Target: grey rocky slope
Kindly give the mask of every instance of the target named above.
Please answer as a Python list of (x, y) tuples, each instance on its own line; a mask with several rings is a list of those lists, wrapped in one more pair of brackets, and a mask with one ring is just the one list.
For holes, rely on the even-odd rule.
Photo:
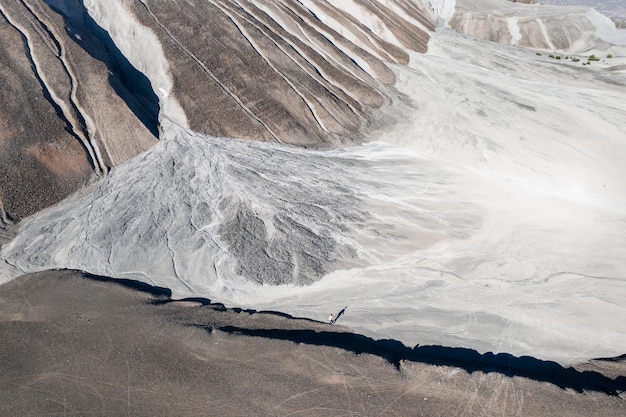
[[(425, 51), (432, 19), (421, 2), (393, 1), (354, 1), (342, 8), (329, 1), (238, 1), (170, 2), (139, 0), (1, 0), (0, 4), (1, 104), (0, 161), (0, 207), (4, 226), (59, 201), (88, 181), (154, 144), (158, 135), (158, 118), (167, 116), (192, 129), (206, 134), (316, 146), (331, 146), (362, 141), (365, 133), (386, 122), (379, 109), (390, 102), (384, 91), (394, 83), (394, 75), (385, 63), (407, 63), (409, 50)], [(332, 17), (321, 20), (315, 12)], [(359, 20), (354, 10), (367, 18)]]

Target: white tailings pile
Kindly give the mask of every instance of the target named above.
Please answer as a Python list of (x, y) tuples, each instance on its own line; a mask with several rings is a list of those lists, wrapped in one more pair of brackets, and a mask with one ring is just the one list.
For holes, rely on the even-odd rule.
[(436, 344), (531, 356), (568, 363), (623, 354), (626, 344), (626, 169), (626, 80), (618, 74), (556, 61), (524, 49), (471, 39), (448, 30), (436, 32), (426, 55), (412, 54), (410, 67), (396, 66), (399, 95), (395, 107), (400, 124), (376, 135), (377, 143), (329, 152), (203, 136), (174, 125), (163, 125), (165, 141), (115, 170), (103, 182), (25, 222), (13, 242), (1, 249), (3, 281), (25, 272), (54, 268), (77, 268), (114, 277), (132, 277), (173, 289), (175, 296), (198, 295), (241, 307), (276, 310), (322, 320), (348, 305), (339, 323), (373, 337), (397, 339), (408, 345)]

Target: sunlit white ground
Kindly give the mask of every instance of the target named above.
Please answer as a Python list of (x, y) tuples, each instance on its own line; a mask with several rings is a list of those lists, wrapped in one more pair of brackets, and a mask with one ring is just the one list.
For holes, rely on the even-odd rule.
[[(399, 70), (400, 90), (410, 93), (417, 104), (417, 111), (407, 116), (407, 123), (381, 136), (382, 141), (415, 151), (416, 155), (458, 175), (453, 181), (464, 190), (460, 201), (480, 206), (484, 226), (469, 239), (448, 240), (386, 264), (381, 263), (369, 268), (337, 273), (306, 290), (312, 294), (288, 294), (284, 302), (296, 297), (297, 303), (317, 305), (323, 310), (328, 293), (340, 294), (335, 303), (350, 306), (344, 323), (367, 333), (400, 339), (410, 344), (435, 343), (473, 347), (481, 351), (503, 351), (569, 362), (622, 353), (626, 346), (624, 315), (626, 288), (626, 159), (625, 78), (609, 76), (599, 68), (588, 70), (570, 63), (564, 65), (526, 50), (496, 46), (440, 31), (426, 56), (412, 56), (413, 70)], [(441, 204), (441, 213), (447, 213), (447, 205)], [(293, 310), (305, 314), (306, 309), (299, 307)]]
[[(606, 70), (609, 64), (587, 67), (556, 61), (530, 51), (474, 40), (441, 29), (433, 38), (428, 55), (413, 55), (410, 67), (397, 67), (399, 92), (392, 106), (399, 123), (375, 136), (376, 143), (326, 153), (282, 146), (204, 137), (175, 126), (165, 126), (169, 139), (112, 172), (105, 181), (25, 222), (17, 238), (1, 250), (5, 265), (0, 274), (3, 281), (25, 272), (53, 268), (80, 268), (96, 274), (138, 279), (172, 289), (177, 297), (200, 295), (235, 306), (281, 311), (322, 320), (348, 306), (339, 323), (373, 337), (398, 339), (408, 345), (439, 344), (569, 362), (626, 353), (626, 117), (626, 77)], [(259, 285), (255, 276), (271, 279), (274, 272), (288, 281), (315, 281), (309, 285)], [(314, 275), (326, 267), (323, 278)]]

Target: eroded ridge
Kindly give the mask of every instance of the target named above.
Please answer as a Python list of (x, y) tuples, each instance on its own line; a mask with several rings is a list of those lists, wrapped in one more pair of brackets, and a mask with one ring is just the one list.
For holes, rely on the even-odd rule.
[(136, 0), (130, 11), (142, 25), (154, 28), (169, 61), (173, 63), (174, 93), (183, 107), (191, 129), (208, 134), (315, 146), (341, 144), (363, 140), (366, 132), (386, 121), (375, 110), (389, 102), (385, 93), (386, 85), (394, 84), (395, 77), (385, 63), (408, 63), (407, 49), (424, 52), (432, 25), (430, 15), (417, 5), (403, 1), (389, 2), (345, 2), (338, 6), (326, 1), (271, 1), (215, 0), (186, 6), (183, 14), (178, 5), (144, 0)]
[(15, 222), (61, 200), (91, 180), (92, 176), (99, 177), (106, 175), (110, 168), (147, 149), (155, 143), (156, 118), (151, 131), (137, 107), (132, 105), (138, 100), (128, 90), (114, 58), (94, 33), (97, 27), (90, 25), (82, 4), (76, 1), (64, 2), (64, 13), (54, 8), (60, 2), (50, 1), (21, 0), (17, 1), (0, 1), (0, 47), (2, 82), (0, 136), (0, 198), (2, 202), (3, 217)]
[(4, 6), (0, 5), (0, 11), (9, 24), (19, 32), (24, 39), (26, 54), (30, 61), (36, 77), (40, 84), (44, 94), (55, 108), (59, 117), (66, 123), (67, 130), (80, 141), (87, 153), (95, 172), (100, 175), (105, 174), (107, 169), (97, 143), (92, 140), (88, 127), (92, 122), (77, 99), (77, 81), (66, 55), (63, 38), (58, 37), (47, 22), (46, 12), (36, 4), (32, 6), (28, 1), (20, 0), (13, 4), (12, 14)]

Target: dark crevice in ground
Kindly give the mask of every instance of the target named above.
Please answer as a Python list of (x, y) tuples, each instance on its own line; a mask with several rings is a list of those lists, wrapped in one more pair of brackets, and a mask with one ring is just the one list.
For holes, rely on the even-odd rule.
[[(277, 340), (282, 340), (311, 345), (333, 347), (359, 354), (369, 354), (381, 357), (400, 370), (402, 361), (409, 361), (432, 365), (456, 367), (464, 370), (469, 373), (478, 372), (489, 373), (494, 372), (510, 377), (521, 377), (553, 384), (563, 389), (571, 389), (581, 393), (588, 391), (602, 392), (612, 396), (617, 396), (626, 391), (626, 376), (619, 376), (613, 379), (595, 371), (580, 371), (572, 367), (564, 367), (556, 362), (543, 360), (528, 356), (517, 357), (507, 353), (496, 353), (489, 352), (482, 354), (473, 349), (441, 346), (417, 346), (413, 348), (408, 347), (399, 341), (390, 339), (376, 340), (366, 336), (342, 331), (320, 331), (309, 329), (265, 329), (230, 326), (217, 326), (190, 324), (210, 332), (217, 330), (231, 334)], [(278, 316), (291, 320), (322, 324), (316, 320), (294, 317), (288, 314), (274, 311), (259, 311), (251, 309), (227, 308), (221, 303), (213, 303), (210, 299), (199, 297), (172, 300), (170, 289), (152, 286), (138, 281), (127, 279), (117, 279), (86, 274), (86, 278), (103, 282), (112, 282), (135, 290), (144, 291), (156, 297), (151, 303), (155, 305), (174, 304), (180, 302), (195, 302), (218, 311), (229, 311), (237, 313), (264, 314)], [(605, 361), (626, 361), (626, 354), (615, 358), (599, 359)]]
[(88, 279), (100, 282), (109, 282), (131, 289), (143, 292), (152, 295), (155, 303), (166, 300), (171, 300), (172, 293), (170, 289), (151, 285), (137, 280), (129, 279), (122, 279), (106, 277), (87, 273), (83, 273), (83, 276)]
[(546, 361), (527, 356), (517, 357), (507, 353), (494, 354), (490, 352), (483, 354), (471, 349), (440, 346), (418, 346), (410, 348), (396, 340), (377, 340), (358, 334), (328, 331), (271, 329), (250, 329), (231, 326), (223, 326), (216, 329), (232, 334), (283, 340), (299, 343), (340, 348), (358, 354), (366, 353), (381, 357), (400, 369), (401, 361), (410, 361), (433, 365), (457, 367), (471, 373), (478, 371), (485, 373), (496, 372), (509, 377), (522, 377), (553, 384), (563, 389), (572, 389), (580, 393), (587, 391), (596, 391), (615, 396), (626, 390), (626, 377), (622, 376), (613, 379), (594, 371), (579, 371), (571, 367), (567, 368), (553, 361)]

